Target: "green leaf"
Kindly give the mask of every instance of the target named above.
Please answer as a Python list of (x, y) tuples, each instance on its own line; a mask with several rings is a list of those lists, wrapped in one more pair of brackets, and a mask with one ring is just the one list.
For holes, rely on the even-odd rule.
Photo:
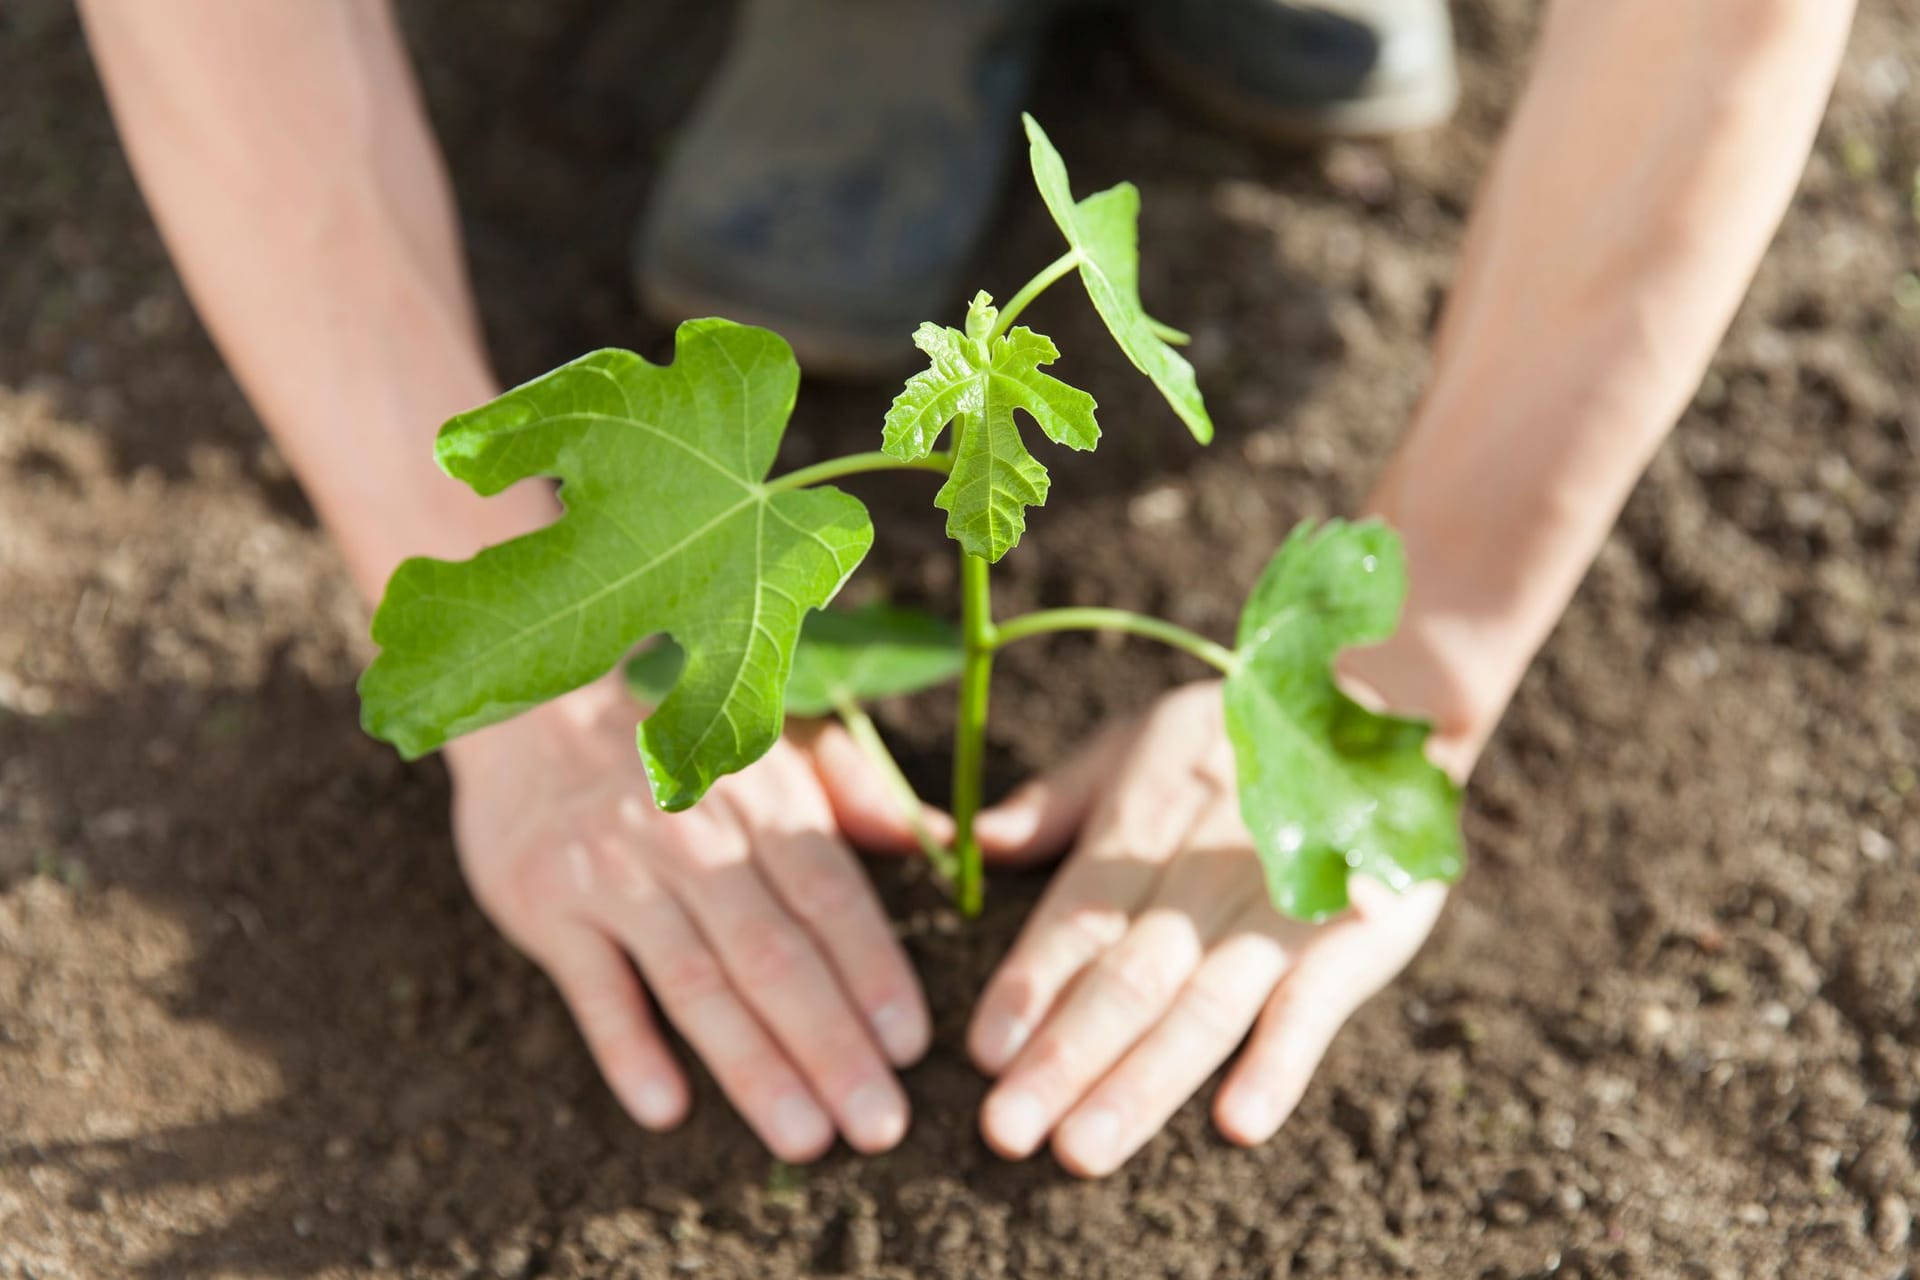
[(1022, 326), (1000, 337), (990, 337), (997, 314), (987, 294), (979, 293), (970, 306), (966, 333), (925, 322), (915, 334), (914, 343), (931, 358), (932, 367), (914, 375), (890, 408), (883, 427), (883, 449), (904, 462), (928, 456), (948, 423), (957, 420), (952, 472), (936, 496), (935, 505), (949, 513), (947, 532), (969, 553), (995, 562), (1018, 542), (1025, 528), (1025, 509), (1045, 502), (1050, 483), (1045, 467), (1025, 448), (1012, 411), (1023, 409), (1052, 441), (1077, 450), (1092, 450), (1100, 439), (1092, 396), (1038, 370), (1059, 357), (1051, 340)]
[(792, 653), (805, 614), (831, 599), (872, 544), (872, 526), (860, 502), (835, 489), (777, 490), (764, 484), (794, 402), (799, 373), (788, 344), (772, 333), (719, 320), (697, 320), (678, 328), (673, 363), (662, 368), (622, 350), (591, 353), (447, 423), (436, 452), (446, 471), (487, 496), (530, 476), (558, 477), (566, 513), (551, 525), (457, 563), (412, 558), (396, 570), (372, 627), (382, 651), (360, 681), (364, 725), (411, 758), (587, 683), (613, 668), (640, 638), (670, 631), (687, 652), (686, 671), (639, 733), (639, 747), (657, 801), (664, 809), (688, 808), (717, 778), (759, 759), (778, 738)]
[(1076, 202), (1062, 158), (1032, 116), (1023, 114), (1034, 177), (1042, 198), (1070, 245), (1081, 256), (1077, 267), (1090, 299), (1122, 350), (1136, 367), (1149, 378), (1199, 442), (1209, 443), (1214, 429), (1198, 389), (1192, 366), (1169, 344), (1168, 337), (1184, 341), (1185, 335), (1148, 317), (1142, 305), (1138, 284), (1138, 234), (1139, 192), (1133, 184), (1125, 182)]
[[(934, 687), (957, 678), (965, 661), (959, 632), (946, 622), (916, 610), (875, 603), (855, 610), (826, 610), (810, 613), (802, 627), (786, 692), (787, 711), (795, 716), (828, 715), (843, 706)], [(625, 669), (629, 689), (643, 702), (655, 706), (669, 694), (680, 674), (685, 654), (669, 637), (665, 637), (630, 660)]]
[(787, 691), (789, 710), (801, 716), (825, 715), (841, 706), (920, 691), (957, 679), (966, 660), (959, 631), (947, 622), (916, 610), (876, 603), (853, 610), (824, 610), (810, 615), (803, 629)]
[(1422, 880), (1453, 880), (1461, 873), (1463, 854), (1458, 822), (1460, 791), (1424, 754), (1428, 725), (1368, 711), (1339, 691), (1331, 663), (1342, 648), (1385, 640), (1395, 627), (1406, 590), (1405, 564), (1398, 537), (1382, 522), (1298, 526), (1270, 562), (1243, 611), (1236, 648), (1241, 666), (1224, 684), (1227, 729), (1235, 755), (1242, 815), (1257, 847), (1274, 905), (1288, 916), (1317, 921), (1347, 908), (1349, 874), (1368, 874), (1398, 892)]

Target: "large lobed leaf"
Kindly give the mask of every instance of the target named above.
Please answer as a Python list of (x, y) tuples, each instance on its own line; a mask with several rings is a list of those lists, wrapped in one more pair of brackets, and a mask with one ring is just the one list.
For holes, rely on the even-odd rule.
[(1138, 281), (1138, 234), (1139, 192), (1132, 183), (1123, 183), (1075, 202), (1064, 162), (1032, 115), (1022, 115), (1030, 145), (1030, 165), (1041, 197), (1070, 245), (1080, 256), (1078, 271), (1094, 307), (1129, 360), (1149, 378), (1199, 442), (1209, 443), (1214, 428), (1201, 396), (1192, 367), (1161, 335), (1172, 332), (1147, 316), (1140, 297)]
[[(802, 627), (786, 692), (787, 712), (801, 716), (825, 716), (846, 706), (935, 687), (957, 678), (964, 664), (964, 651), (958, 631), (947, 622), (916, 610), (878, 603), (851, 610), (831, 609), (810, 613)], [(629, 661), (624, 671), (629, 688), (643, 703), (658, 704), (672, 691), (684, 665), (684, 652), (669, 638), (664, 638)]]
[(1363, 873), (1400, 892), (1418, 880), (1455, 880), (1462, 869), (1458, 787), (1425, 757), (1426, 724), (1370, 712), (1339, 691), (1331, 666), (1340, 649), (1382, 641), (1394, 631), (1406, 590), (1406, 569), (1398, 537), (1380, 521), (1298, 526), (1274, 556), (1243, 611), (1237, 642), (1238, 669), (1224, 684), (1226, 721), (1235, 756), (1242, 815), (1262, 860), (1272, 901), (1288, 916), (1316, 921), (1346, 909), (1348, 875)]
[(1026, 411), (1052, 441), (1081, 451), (1094, 449), (1099, 437), (1093, 397), (1038, 370), (1059, 357), (1051, 340), (1022, 326), (992, 338), (997, 313), (986, 293), (979, 293), (970, 305), (966, 333), (925, 322), (914, 336), (914, 342), (932, 360), (930, 368), (914, 375), (890, 408), (883, 427), (883, 449), (904, 462), (927, 456), (948, 424), (957, 420), (952, 472), (934, 500), (948, 514), (947, 531), (969, 553), (996, 562), (1019, 541), (1025, 527), (1025, 509), (1045, 502), (1050, 483), (1046, 468), (1026, 449), (1014, 417), (1015, 408)]
[(789, 346), (773, 333), (720, 320), (696, 320), (678, 328), (672, 365), (656, 366), (627, 351), (607, 350), (584, 356), (446, 424), (436, 443), (441, 466), (485, 496), (534, 475), (559, 478), (566, 513), (553, 524), (455, 563), (416, 557), (396, 570), (372, 625), (381, 652), (360, 681), (364, 724), (413, 758), (456, 736), (512, 716), (601, 676), (648, 633), (670, 631), (688, 654), (682, 679), (640, 730), (639, 747), (658, 804), (670, 810), (692, 806), (718, 777), (744, 767), (767, 752), (779, 735), (792, 652), (805, 615), (832, 598), (872, 544), (872, 526), (861, 503), (836, 489), (773, 491), (764, 484), (794, 402), (799, 374)]

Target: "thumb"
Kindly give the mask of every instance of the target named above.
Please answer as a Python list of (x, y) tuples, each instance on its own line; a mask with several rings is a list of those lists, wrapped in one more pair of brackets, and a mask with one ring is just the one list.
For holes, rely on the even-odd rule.
[[(920, 834), (885, 768), (838, 723), (823, 723), (808, 743), (815, 769), (842, 833), (856, 846), (873, 852), (914, 853), (920, 850)], [(945, 812), (923, 804), (917, 817), (926, 835), (939, 845), (951, 842), (953, 822)]]
[(1001, 803), (980, 811), (973, 830), (987, 860), (1021, 866), (1063, 853), (1084, 824), (1108, 783), (1112, 782), (1136, 736), (1138, 723), (1132, 720), (1106, 725), (1085, 748), (1063, 764), (1023, 784)]

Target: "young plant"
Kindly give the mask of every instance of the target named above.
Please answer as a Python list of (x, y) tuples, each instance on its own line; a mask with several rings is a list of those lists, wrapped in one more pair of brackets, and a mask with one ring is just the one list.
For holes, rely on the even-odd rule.
[[(365, 727), (410, 758), (595, 680), (655, 635), (626, 670), (631, 688), (655, 710), (641, 722), (637, 743), (657, 804), (670, 811), (695, 805), (717, 778), (748, 766), (776, 742), (786, 715), (838, 715), (883, 766), (923, 845), (969, 915), (982, 905), (981, 857), (972, 827), (982, 802), (983, 743), (994, 657), (1009, 643), (1055, 631), (1114, 630), (1162, 641), (1218, 669), (1241, 807), (1278, 910), (1316, 920), (1346, 908), (1348, 876), (1361, 872), (1396, 888), (1461, 872), (1457, 788), (1424, 758), (1426, 725), (1366, 710), (1339, 690), (1331, 666), (1341, 648), (1383, 641), (1394, 629), (1407, 586), (1398, 538), (1380, 522), (1301, 524), (1275, 554), (1247, 601), (1232, 648), (1157, 618), (1105, 608), (1052, 609), (996, 621), (991, 612), (990, 568), (1020, 541), (1028, 509), (1046, 502), (1049, 474), (1025, 446), (1016, 410), (1058, 445), (1090, 451), (1100, 440), (1094, 398), (1041, 370), (1059, 358), (1051, 340), (1014, 322), (1043, 290), (1073, 272), (1124, 352), (1202, 444), (1213, 428), (1176, 332), (1145, 314), (1137, 280), (1138, 191), (1129, 183), (1074, 201), (1063, 162), (1033, 119), (1026, 118), (1034, 180), (1069, 248), (1000, 307), (976, 294), (961, 330), (925, 323), (913, 337), (930, 366), (910, 378), (883, 421), (882, 451), (844, 456), (769, 477), (800, 379), (790, 348), (773, 333), (712, 318), (682, 324), (667, 367), (615, 349), (588, 354), (447, 423), (435, 444), (441, 466), (485, 496), (534, 475), (559, 479), (566, 513), (551, 525), (457, 563), (412, 558), (396, 570), (372, 625), (380, 653), (360, 682)], [(864, 506), (828, 482), (868, 471), (914, 469), (946, 477), (934, 498), (960, 551), (960, 627), (898, 609), (825, 610), (874, 539)], [(938, 846), (919, 823), (920, 804), (860, 704), (959, 679), (951, 804), (956, 832), (951, 850)]]

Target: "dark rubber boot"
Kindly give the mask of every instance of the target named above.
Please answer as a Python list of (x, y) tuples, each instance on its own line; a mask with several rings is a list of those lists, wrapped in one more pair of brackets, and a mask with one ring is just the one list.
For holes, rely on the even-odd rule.
[(1459, 96), (1452, 32), (1445, 0), (1138, 0), (1138, 44), (1149, 66), (1170, 89), (1222, 125), (1284, 144), (1401, 133), (1438, 125), (1450, 115)]
[(858, 377), (896, 369), (912, 356), (911, 332), (953, 300), (958, 278), (993, 209), (1038, 41), (1040, 15), (1051, 6), (1029, 0), (745, 0), (729, 51), (665, 164), (636, 239), (636, 267), (641, 300), (650, 313), (665, 323), (708, 314), (763, 325), (786, 336), (809, 372)]

